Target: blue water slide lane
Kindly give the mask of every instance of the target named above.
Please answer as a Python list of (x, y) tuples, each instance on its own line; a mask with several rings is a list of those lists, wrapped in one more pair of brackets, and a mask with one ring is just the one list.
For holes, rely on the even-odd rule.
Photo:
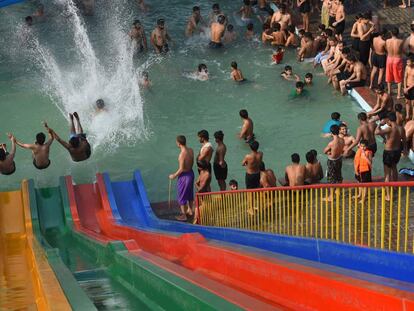
[[(251, 252), (253, 247), (257, 252), (259, 250), (290, 256), (315, 262), (355, 271), (351, 276), (366, 279), (365, 273), (406, 282), (414, 283), (414, 256), (412, 255), (344, 244), (321, 239), (301, 238), (229, 228), (209, 227), (158, 219), (150, 206), (141, 174), (138, 170), (134, 172), (134, 177), (132, 181), (111, 182), (109, 175), (105, 172), (103, 175), (110, 205), (115, 219), (120, 224), (147, 230), (159, 230), (178, 233), (197, 232), (212, 240), (241, 245), (249, 248), (245, 249)], [(380, 280), (376, 282), (389, 284), (389, 280)], [(356, 270), (363, 273), (359, 275)], [(295, 260), (289, 257), (290, 261)], [(395, 287), (399, 287), (398, 283)]]
[(9, 6), (10, 5), (15, 4), (26, 1), (24, 0), (0, 0), (0, 8), (3, 7)]

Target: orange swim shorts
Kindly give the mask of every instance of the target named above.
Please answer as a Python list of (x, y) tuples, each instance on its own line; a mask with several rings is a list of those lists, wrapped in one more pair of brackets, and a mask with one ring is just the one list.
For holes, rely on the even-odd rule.
[(389, 83), (393, 82), (396, 83), (401, 83), (403, 80), (403, 62), (402, 58), (396, 57), (387, 57), (386, 68), (386, 82)]

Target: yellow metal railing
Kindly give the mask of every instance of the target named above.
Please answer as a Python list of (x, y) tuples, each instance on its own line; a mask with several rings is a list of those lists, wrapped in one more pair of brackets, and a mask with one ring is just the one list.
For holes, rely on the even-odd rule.
[[(285, 187), (266, 189), (247, 190), (197, 194), (197, 203), (200, 213), (200, 224), (208, 226), (215, 226), (237, 228), (285, 235), (326, 239), (396, 251), (414, 253), (414, 199), (410, 188), (414, 186), (414, 182), (402, 183), (343, 184), (334, 187), (327, 185), (316, 185), (290, 188)], [(360, 199), (357, 195), (364, 188), (366, 192), (365, 200)]]

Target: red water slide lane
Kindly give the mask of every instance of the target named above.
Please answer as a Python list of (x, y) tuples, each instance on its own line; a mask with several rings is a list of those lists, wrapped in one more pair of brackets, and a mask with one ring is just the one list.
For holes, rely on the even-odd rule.
[[(146, 252), (139, 248), (135, 240), (121, 239), (106, 234), (110, 229), (104, 220), (108, 217), (112, 217), (112, 212), (108, 215), (102, 206), (101, 202), (100, 188), (95, 184), (85, 184), (72, 186), (72, 181), (70, 177), (66, 177), (66, 181), (70, 204), (70, 208), (74, 224), (75, 230), (103, 243), (105, 243), (116, 240), (122, 240), (130, 253), (145, 260), (154, 265), (158, 266), (164, 270), (198, 286), (246, 310), (285, 310), (286, 308), (264, 302), (209, 278), (199, 273), (190, 270), (162, 258)], [(107, 228), (101, 230), (101, 224)]]
[[(336, 273), (301, 265), (264, 256), (260, 254), (237, 251), (229, 247), (207, 242), (199, 233), (176, 236), (144, 231), (116, 224), (112, 216), (102, 175), (97, 174), (97, 188), (93, 195), (100, 197), (101, 203), (95, 203), (96, 220), (103, 234), (113, 239), (124, 240), (134, 240), (141, 249), (147, 252), (172, 261), (192, 270), (200, 272), (234, 288), (241, 290), (259, 299), (298, 310), (308, 310), (312, 309), (325, 310), (414, 310), (414, 294), (365, 281), (351, 278)], [(74, 193), (71, 178), (67, 177), (67, 183), (72, 209), (76, 209), (75, 191), (79, 193), (83, 186), (75, 186)], [(95, 198), (84, 202), (97, 202)], [(77, 206), (82, 211), (85, 206)]]

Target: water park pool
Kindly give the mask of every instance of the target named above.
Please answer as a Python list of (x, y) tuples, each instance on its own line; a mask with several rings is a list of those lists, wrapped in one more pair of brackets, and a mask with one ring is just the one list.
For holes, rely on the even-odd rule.
[[(208, 37), (202, 35), (187, 40), (183, 34), (193, 3), (189, 1), (148, 1), (150, 11), (144, 14), (139, 12), (134, 1), (100, 1), (94, 16), (83, 17), (71, 6), (64, 6), (60, 0), (48, 1), (45, 9), (47, 17), (36, 21), (29, 30), (23, 24), (24, 18), (36, 9), (30, 2), (3, 8), (0, 12), (0, 102), (2, 109), (0, 116), (0, 141), (7, 141), (6, 132), (13, 132), (19, 141), (32, 142), (36, 133), (42, 130), (41, 121), (46, 120), (64, 139), (68, 134), (68, 112), (78, 111), (93, 148), (93, 155), (87, 162), (73, 163), (66, 151), (55, 142), (51, 151), (51, 167), (44, 171), (34, 169), (29, 151), (18, 149), (16, 158), (17, 172), (12, 176), (0, 176), (0, 190), (15, 188), (23, 178), (34, 178), (38, 187), (56, 185), (60, 175), (71, 174), (76, 182), (92, 182), (97, 171), (108, 171), (115, 180), (129, 179), (133, 168), (140, 168), (151, 201), (162, 201), (168, 197), (168, 174), (176, 171), (178, 150), (175, 144), (175, 135), (182, 134), (187, 136), (189, 146), (198, 151), (197, 131), (207, 129), (211, 136), (217, 130), (224, 130), (228, 152), (229, 179), (234, 178), (244, 185), (244, 171), (241, 161), (249, 148), (236, 137), (241, 125), (238, 111), (246, 107), (255, 123), (255, 133), (263, 151), (266, 166), (273, 169), (278, 177), (284, 177), (284, 167), (290, 163), (290, 155), (295, 152), (300, 154), (304, 163), (306, 151), (316, 149), (324, 166), (327, 158), (321, 153), (328, 140), (321, 137), (321, 129), (333, 111), (339, 111), (354, 134), (357, 126), (356, 114), (362, 110), (349, 96), (342, 97), (326, 84), (326, 80), (319, 69), (314, 70), (311, 64), (296, 64), (294, 51), (288, 51), (283, 63), (292, 65), (295, 73), (303, 77), (306, 72), (313, 72), (315, 83), (306, 99), (289, 100), (289, 94), (294, 88), (294, 83), (280, 80), (283, 65), (271, 65), (272, 47), (264, 47), (259, 41), (247, 42), (243, 39), (244, 27), (238, 26), (232, 13), (238, 9), (239, 3), (222, 3), (222, 8), (234, 22), (239, 38), (236, 43), (217, 52), (207, 49)], [(157, 56), (151, 52), (134, 56), (127, 34), (134, 19), (139, 18), (144, 25), (148, 37), (159, 17), (165, 17), (167, 28), (173, 40), (170, 53), (164, 57)], [(207, 64), (212, 79), (206, 82), (194, 80), (189, 73), (200, 63)], [(239, 86), (230, 80), (230, 63), (235, 60), (249, 82)], [(140, 89), (137, 82), (143, 69), (148, 71), (153, 84), (150, 90)], [(93, 104), (99, 97), (105, 100), (109, 111), (96, 115)], [(345, 179), (353, 179), (352, 161), (346, 161), (343, 170)], [(379, 157), (375, 157), (374, 174), (382, 176), (382, 164)], [(208, 1), (201, 4), (202, 15), (206, 17), (214, 1)], [(261, 32), (257, 21), (254, 31)], [(212, 182), (213, 190), (218, 186)]]

